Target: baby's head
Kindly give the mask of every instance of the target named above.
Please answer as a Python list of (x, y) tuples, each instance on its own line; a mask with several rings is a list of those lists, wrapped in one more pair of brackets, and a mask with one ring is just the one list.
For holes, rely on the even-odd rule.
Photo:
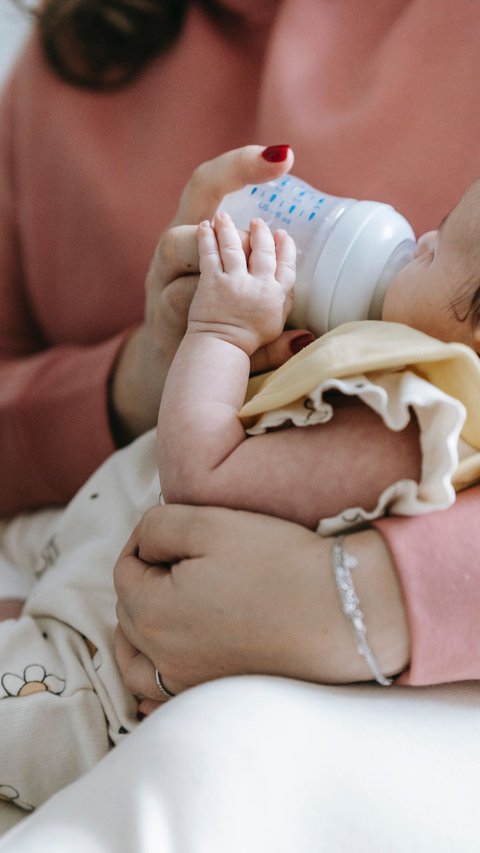
[(383, 306), (382, 319), (404, 323), (445, 341), (453, 341), (465, 343), (480, 353), (480, 180), (476, 180), (467, 190), (458, 203), (444, 219), (437, 230), (426, 233), (419, 239), (414, 259), (397, 274), (389, 286)]

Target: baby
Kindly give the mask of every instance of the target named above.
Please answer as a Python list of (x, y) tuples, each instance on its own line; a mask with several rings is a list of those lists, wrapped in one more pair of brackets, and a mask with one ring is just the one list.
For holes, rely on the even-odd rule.
[[(470, 448), (480, 446), (476, 400), (480, 387), (480, 368), (474, 351), (479, 345), (476, 233), (480, 233), (480, 183), (473, 186), (436, 233), (422, 237), (416, 257), (393, 281), (385, 302), (384, 319), (411, 323), (445, 341), (462, 341), (448, 344), (395, 322), (346, 324), (303, 350), (266, 380), (259, 392), (242, 407), (249, 376), (249, 354), (281, 332), (291, 303), (295, 269), (295, 246), (284, 231), (273, 236), (261, 220), (252, 223), (248, 261), (232, 221), (222, 214), (197, 229), (202, 273), (189, 315), (188, 327), (169, 375), (159, 417), (158, 441), (153, 430), (107, 460), (63, 510), (18, 517), (5, 526), (0, 537), (0, 572), (25, 570), (33, 578), (20, 619), (0, 622), (0, 797), (29, 811), (85, 772), (137, 725), (137, 702), (124, 687), (114, 656), (115, 604), (112, 570), (116, 557), (143, 512), (158, 501), (159, 485), (155, 456), (157, 451), (165, 499), (242, 506), (289, 517), (313, 528), (329, 519), (333, 531), (384, 511), (418, 512), (453, 501), (452, 475), (460, 485), (478, 476), (478, 457)], [(378, 464), (372, 465), (371, 438), (380, 417), (400, 433), (383, 428), (378, 436)], [(341, 421), (348, 404), (356, 406), (355, 427)], [(418, 449), (416, 425), (410, 426), (410, 407), (414, 408), (420, 432), (421, 454)], [(389, 438), (406, 435), (403, 454)], [(247, 441), (241, 413), (254, 434)], [(458, 465), (458, 445), (464, 458)], [(288, 428), (292, 423), (309, 428)]]
[[(260, 218), (251, 222), (249, 258), (245, 256), (237, 230), (227, 212), (218, 213), (213, 224), (201, 222), (198, 231), (201, 277), (190, 308), (187, 331), (171, 367), (159, 412), (158, 455), (163, 497), (169, 502), (223, 505), (282, 516), (329, 534), (362, 523), (387, 511), (408, 515), (443, 508), (453, 503), (455, 492), (479, 476), (480, 422), (476, 413), (480, 372), (474, 350), (480, 349), (480, 182), (476, 182), (436, 231), (421, 236), (414, 259), (395, 276), (385, 297), (382, 322), (348, 323), (313, 343), (268, 378), (259, 392), (242, 407), (248, 386), (250, 354), (280, 334), (292, 304), (295, 275), (295, 245), (285, 230), (272, 233)], [(390, 429), (411, 431), (407, 441), (390, 445), (387, 431), (383, 431), (378, 448), (378, 464), (365, 471), (361, 456), (379, 414)], [(343, 427), (344, 405), (357, 405), (355, 429)], [(421, 454), (416, 441), (412, 409), (419, 427)], [(358, 465), (352, 467), (352, 441), (358, 448)], [(292, 424), (309, 429), (288, 429)]]

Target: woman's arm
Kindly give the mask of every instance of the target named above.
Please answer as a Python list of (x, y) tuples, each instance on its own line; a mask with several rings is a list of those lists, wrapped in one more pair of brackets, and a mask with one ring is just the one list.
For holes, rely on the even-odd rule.
[[(257, 672), (272, 673), (322, 682), (368, 680), (371, 676), (356, 651), (351, 629), (340, 607), (332, 576), (331, 541), (291, 523), (255, 514), (215, 508), (168, 506), (150, 510), (143, 518), (119, 558), (115, 570), (119, 624), (116, 655), (126, 684), (134, 694), (158, 701), (153, 669), (157, 666), (168, 687), (174, 691), (223, 675)], [(480, 645), (478, 619), (480, 604), (480, 574), (478, 570), (480, 486), (459, 494), (456, 503), (445, 511), (409, 518), (386, 518), (375, 521), (375, 528), (348, 536), (344, 547), (360, 561), (353, 578), (366, 622), (369, 642), (385, 674), (403, 671), (399, 683), (425, 685), (480, 679)]]
[[(87, 165), (97, 156), (92, 138), (86, 136), (79, 149), (73, 142), (65, 154), (63, 142), (56, 147), (40, 123), (39, 108), (28, 81), (40, 77), (39, 93), (55, 102), (58, 116), (64, 91), (46, 73), (33, 43), (1, 98), (0, 115), (0, 458), (1, 462), (0, 518), (35, 507), (66, 502), (93, 471), (115, 448), (156, 424), (163, 380), (186, 326), (186, 319), (199, 268), (195, 224), (199, 215), (212, 216), (223, 194), (249, 181), (267, 180), (291, 168), (293, 154), (282, 163), (270, 163), (261, 157), (262, 147), (256, 145), (228, 154), (199, 168), (183, 194), (174, 225), (161, 241), (148, 277), (145, 316), (142, 322), (144, 244), (136, 248), (132, 207), (121, 208), (118, 219), (110, 214), (118, 206), (118, 187), (107, 168), (97, 186)], [(285, 359), (291, 334), (265, 356), (277, 364)]]
[(408, 671), (399, 679), (403, 684), (424, 685), (457, 681), (480, 680), (480, 635), (478, 615), (480, 611), (480, 575), (478, 555), (480, 547), (480, 528), (478, 522), (480, 506), (480, 486), (458, 493), (456, 503), (447, 510), (409, 518), (388, 518), (376, 520), (374, 526), (384, 539), (395, 565), (411, 635), (411, 661)]
[[(19, 109), (16, 76), (3, 91), (0, 109), (0, 458), (2, 477), (0, 493), (0, 518), (36, 506), (65, 502), (86, 477), (114, 448), (109, 428), (106, 387), (111, 369), (123, 339), (121, 335), (90, 346), (67, 340), (62, 331), (63, 342), (52, 347), (38, 317), (42, 308), (52, 320), (59, 315), (53, 293), (39, 296), (29, 282), (29, 274), (37, 275), (37, 270), (28, 269), (32, 248), (25, 224), (26, 213), (19, 188), (26, 179), (19, 170), (23, 140), (17, 128)], [(71, 299), (66, 289), (65, 300)]]
[[(363, 658), (358, 655), (351, 627), (341, 608), (332, 568), (332, 540), (322, 538), (300, 526), (261, 515), (223, 509), (172, 505), (150, 509), (134, 532), (117, 563), (114, 574), (118, 600), (117, 656), (127, 687), (138, 696), (159, 699), (153, 671), (157, 667), (169, 689), (174, 692), (207, 680), (236, 673), (268, 673), (300, 678), (316, 682), (339, 683), (370, 680), (372, 676)], [(369, 530), (347, 536), (345, 549), (359, 560), (354, 580), (367, 626), (369, 642), (384, 673), (399, 673), (409, 664), (409, 638), (402, 597), (391, 556), (379, 533)]]

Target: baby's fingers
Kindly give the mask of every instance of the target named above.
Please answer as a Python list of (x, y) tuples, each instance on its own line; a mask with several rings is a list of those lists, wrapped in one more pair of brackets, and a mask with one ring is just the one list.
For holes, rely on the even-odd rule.
[(222, 210), (215, 216), (214, 225), (223, 268), (226, 273), (242, 274), (247, 272), (246, 257), (243, 248), (239, 232), (229, 214)]
[(210, 222), (206, 221), (202, 221), (198, 226), (197, 234), (199, 258), (199, 268), (202, 275), (210, 277), (222, 272), (223, 268), (216, 236)]
[(275, 276), (277, 280), (282, 286), (287, 294), (292, 288), (295, 282), (296, 274), (296, 246), (294, 240), (284, 229), (275, 232), (274, 236), (276, 251), (276, 269)]
[(251, 220), (251, 231), (250, 235), (251, 253), (249, 260), (249, 271), (253, 276), (264, 279), (269, 278), (274, 280), (277, 263), (274, 239), (269, 227), (261, 218)]

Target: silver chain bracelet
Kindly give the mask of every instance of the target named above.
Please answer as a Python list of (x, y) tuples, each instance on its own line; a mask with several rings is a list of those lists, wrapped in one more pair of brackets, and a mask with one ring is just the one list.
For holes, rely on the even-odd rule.
[(367, 631), (363, 613), (360, 607), (360, 603), (354, 587), (351, 571), (358, 565), (358, 560), (352, 555), (347, 553), (344, 548), (345, 536), (341, 534), (335, 538), (332, 548), (334, 573), (343, 611), (351, 622), (354, 630), (357, 649), (358, 653), (364, 658), (374, 678), (381, 686), (388, 687), (393, 683), (393, 679), (387, 677), (382, 673), (377, 660), (367, 640)]

